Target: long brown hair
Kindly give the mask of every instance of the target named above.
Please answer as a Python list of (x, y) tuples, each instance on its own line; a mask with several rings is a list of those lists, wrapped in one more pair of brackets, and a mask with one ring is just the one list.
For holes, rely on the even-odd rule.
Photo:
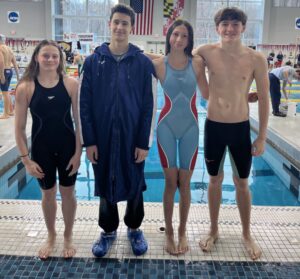
[(32, 81), (36, 79), (39, 73), (39, 65), (36, 59), (41, 49), (46, 46), (53, 46), (57, 48), (59, 52), (60, 60), (59, 65), (57, 69), (57, 74), (62, 77), (65, 73), (64, 66), (64, 61), (62, 49), (60, 47), (55, 41), (51, 40), (42, 40), (36, 47), (32, 55), (31, 60), (26, 69), (20, 81)]
[(187, 21), (183, 19), (176, 19), (173, 23), (169, 28), (167, 32), (166, 39), (165, 55), (166, 55), (171, 52), (170, 38), (172, 34), (172, 33), (176, 27), (183, 25), (185, 26), (188, 32), (188, 44), (184, 51), (187, 56), (191, 57), (193, 56), (192, 53), (194, 42), (194, 38), (193, 29), (190, 23)]

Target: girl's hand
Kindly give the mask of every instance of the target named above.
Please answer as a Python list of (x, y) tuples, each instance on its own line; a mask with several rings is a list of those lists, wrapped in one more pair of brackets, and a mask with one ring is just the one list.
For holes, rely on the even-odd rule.
[(26, 170), (30, 175), (35, 177), (39, 179), (43, 179), (45, 175), (41, 167), (34, 161), (28, 158), (26, 161), (27, 162), (23, 162), (24, 166), (25, 166)]
[(81, 158), (80, 154), (79, 156), (75, 154), (70, 160), (67, 166), (66, 170), (71, 170), (69, 174), (69, 176), (71, 176), (75, 174), (78, 170), (80, 165), (80, 156)]

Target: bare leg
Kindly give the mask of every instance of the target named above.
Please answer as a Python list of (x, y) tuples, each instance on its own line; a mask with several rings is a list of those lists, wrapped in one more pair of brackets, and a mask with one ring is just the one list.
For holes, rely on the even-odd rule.
[(8, 112), (9, 116), (14, 116), (14, 106), (12, 101), (12, 97), (10, 93), (8, 93), (9, 101), (9, 114)]
[(236, 177), (233, 177), (234, 182), (236, 187), (236, 197), (237, 203), (239, 210), (242, 226), (242, 240), (244, 245), (252, 260), (256, 260), (261, 256), (262, 252), (260, 248), (251, 237), (250, 228), (251, 206), (251, 196), (248, 185), (248, 179), (240, 179)]
[(222, 183), (224, 175), (224, 173), (223, 172), (216, 176), (210, 176), (210, 178), (208, 190), (208, 199), (210, 218), (211, 224), (210, 231), (206, 237), (200, 241), (199, 245), (204, 252), (207, 252), (212, 250), (214, 244), (218, 238), (219, 234), (218, 233), (218, 223), (219, 211), (221, 202), (222, 194)]
[(9, 117), (10, 107), (10, 97), (8, 93), (9, 92), (2, 92), (3, 98), (3, 113), (0, 117), (0, 119), (5, 119)]
[(48, 190), (42, 190), (42, 208), (45, 221), (48, 233), (48, 236), (46, 241), (42, 246), (39, 251), (39, 257), (44, 260), (48, 258), (52, 252), (54, 247), (56, 238), (55, 221), (57, 208), (56, 195), (56, 189), (57, 191), (56, 184), (54, 187)]
[(186, 235), (186, 224), (188, 219), (188, 215), (190, 207), (191, 200), (190, 183), (191, 178), (193, 171), (191, 171), (180, 169), (179, 172), (179, 183), (180, 199), (179, 208), (180, 222), (178, 230), (178, 254), (182, 254), (186, 253), (189, 249), (188, 242)]
[(176, 255), (178, 253), (174, 238), (174, 232), (172, 222), (173, 211), (174, 205), (174, 197), (177, 187), (178, 176), (178, 172), (177, 168), (166, 168), (164, 169), (165, 179), (165, 187), (163, 199), (164, 214), (166, 229), (165, 234), (166, 240), (166, 244), (165, 248), (168, 253), (172, 255)]
[(74, 191), (74, 186), (72, 186), (64, 187), (60, 185), (60, 191), (62, 198), (62, 211), (64, 219), (65, 226), (64, 237), (64, 244), (63, 255), (65, 258), (69, 258), (73, 257), (76, 253), (76, 249), (74, 247), (72, 243), (72, 234), (75, 217), (77, 205), (77, 203)]

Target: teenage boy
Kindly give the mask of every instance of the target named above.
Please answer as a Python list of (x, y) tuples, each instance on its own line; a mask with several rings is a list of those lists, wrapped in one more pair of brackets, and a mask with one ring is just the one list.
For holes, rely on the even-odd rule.
[(95, 176), (95, 195), (100, 196), (99, 219), (98, 224), (103, 230), (99, 238), (93, 246), (92, 251), (96, 257), (102, 257), (107, 253), (116, 237), (119, 220), (117, 201), (127, 201), (127, 206), (124, 221), (128, 228), (128, 235), (134, 255), (142, 255), (147, 251), (148, 245), (140, 228), (144, 215), (143, 192), (146, 188), (144, 176), (144, 161), (147, 156), (152, 140), (149, 133), (154, 123), (153, 118), (154, 112), (152, 88), (152, 75), (154, 71), (152, 63), (142, 52), (139, 48), (129, 43), (129, 35), (133, 28), (135, 16), (133, 10), (125, 4), (117, 4), (112, 8), (109, 23), (111, 34), (111, 42), (103, 44), (97, 48), (92, 55), (87, 58), (84, 64), (80, 98), (80, 115), (82, 127), (83, 144), (86, 148), (88, 159), (92, 162)]
[[(223, 166), (227, 146), (228, 148), (233, 170), (233, 179), (236, 189), (236, 198), (242, 225), (242, 236), (243, 242), (250, 256), (254, 260), (261, 256), (261, 250), (250, 235), (250, 224), (251, 198), (248, 185), (248, 178), (251, 166), (252, 156), (260, 156), (264, 151), (269, 110), (267, 63), (263, 55), (242, 44), (241, 37), (246, 28), (247, 16), (243, 11), (237, 8), (225, 8), (216, 12), (215, 19), (216, 30), (220, 37), (220, 42), (199, 47), (194, 51), (194, 55), (200, 55), (204, 60), (208, 69), (209, 79), (209, 93), (207, 117), (205, 125), (204, 146), (207, 169), (210, 176), (208, 192), (208, 197), (211, 225), (209, 234), (205, 239), (200, 241), (200, 246), (203, 251), (210, 251), (218, 238), (218, 221), (222, 192), (222, 182), (224, 177)], [(259, 111), (259, 129), (257, 137), (251, 145), (250, 132), (248, 94), (252, 80), (256, 81)]]
[(3, 62), (3, 66), (0, 65), (0, 88), (2, 92), (3, 98), (3, 102), (4, 106), (3, 113), (0, 117), (0, 119), (3, 119), (10, 118), (8, 117), (14, 115), (13, 108), (12, 110), (11, 98), (9, 94), (9, 89), (11, 80), (13, 75), (13, 71), (12, 70), (11, 65), (13, 65), (17, 77), (17, 81), (19, 81), (19, 71), (14, 54), (11, 48), (6, 45), (6, 37), (2, 34), (0, 34), (0, 53), (1, 57), (0, 58)]

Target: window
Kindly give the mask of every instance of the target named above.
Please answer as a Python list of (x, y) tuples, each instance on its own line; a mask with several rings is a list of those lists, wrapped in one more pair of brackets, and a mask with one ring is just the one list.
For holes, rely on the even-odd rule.
[(300, 7), (300, 1), (298, 0), (273, 0), (272, 3), (273, 7)]
[(195, 29), (195, 45), (217, 42), (219, 38), (215, 28), (214, 17), (215, 13), (221, 8), (234, 6), (239, 8), (246, 12), (248, 18), (246, 30), (243, 35), (242, 39), (245, 45), (256, 45), (261, 43), (262, 37), (263, 22), (264, 4), (264, 0), (228, 0), (224, 1), (218, 0), (197, 0), (196, 28)]
[(53, 18), (54, 35), (54, 39), (58, 41), (63, 40), (64, 34), (73, 33), (94, 33), (94, 43), (99, 44), (109, 40), (109, 31), (108, 24), (110, 13), (111, 7), (116, 4), (119, 0), (52, 0), (53, 12), (52, 18)]

